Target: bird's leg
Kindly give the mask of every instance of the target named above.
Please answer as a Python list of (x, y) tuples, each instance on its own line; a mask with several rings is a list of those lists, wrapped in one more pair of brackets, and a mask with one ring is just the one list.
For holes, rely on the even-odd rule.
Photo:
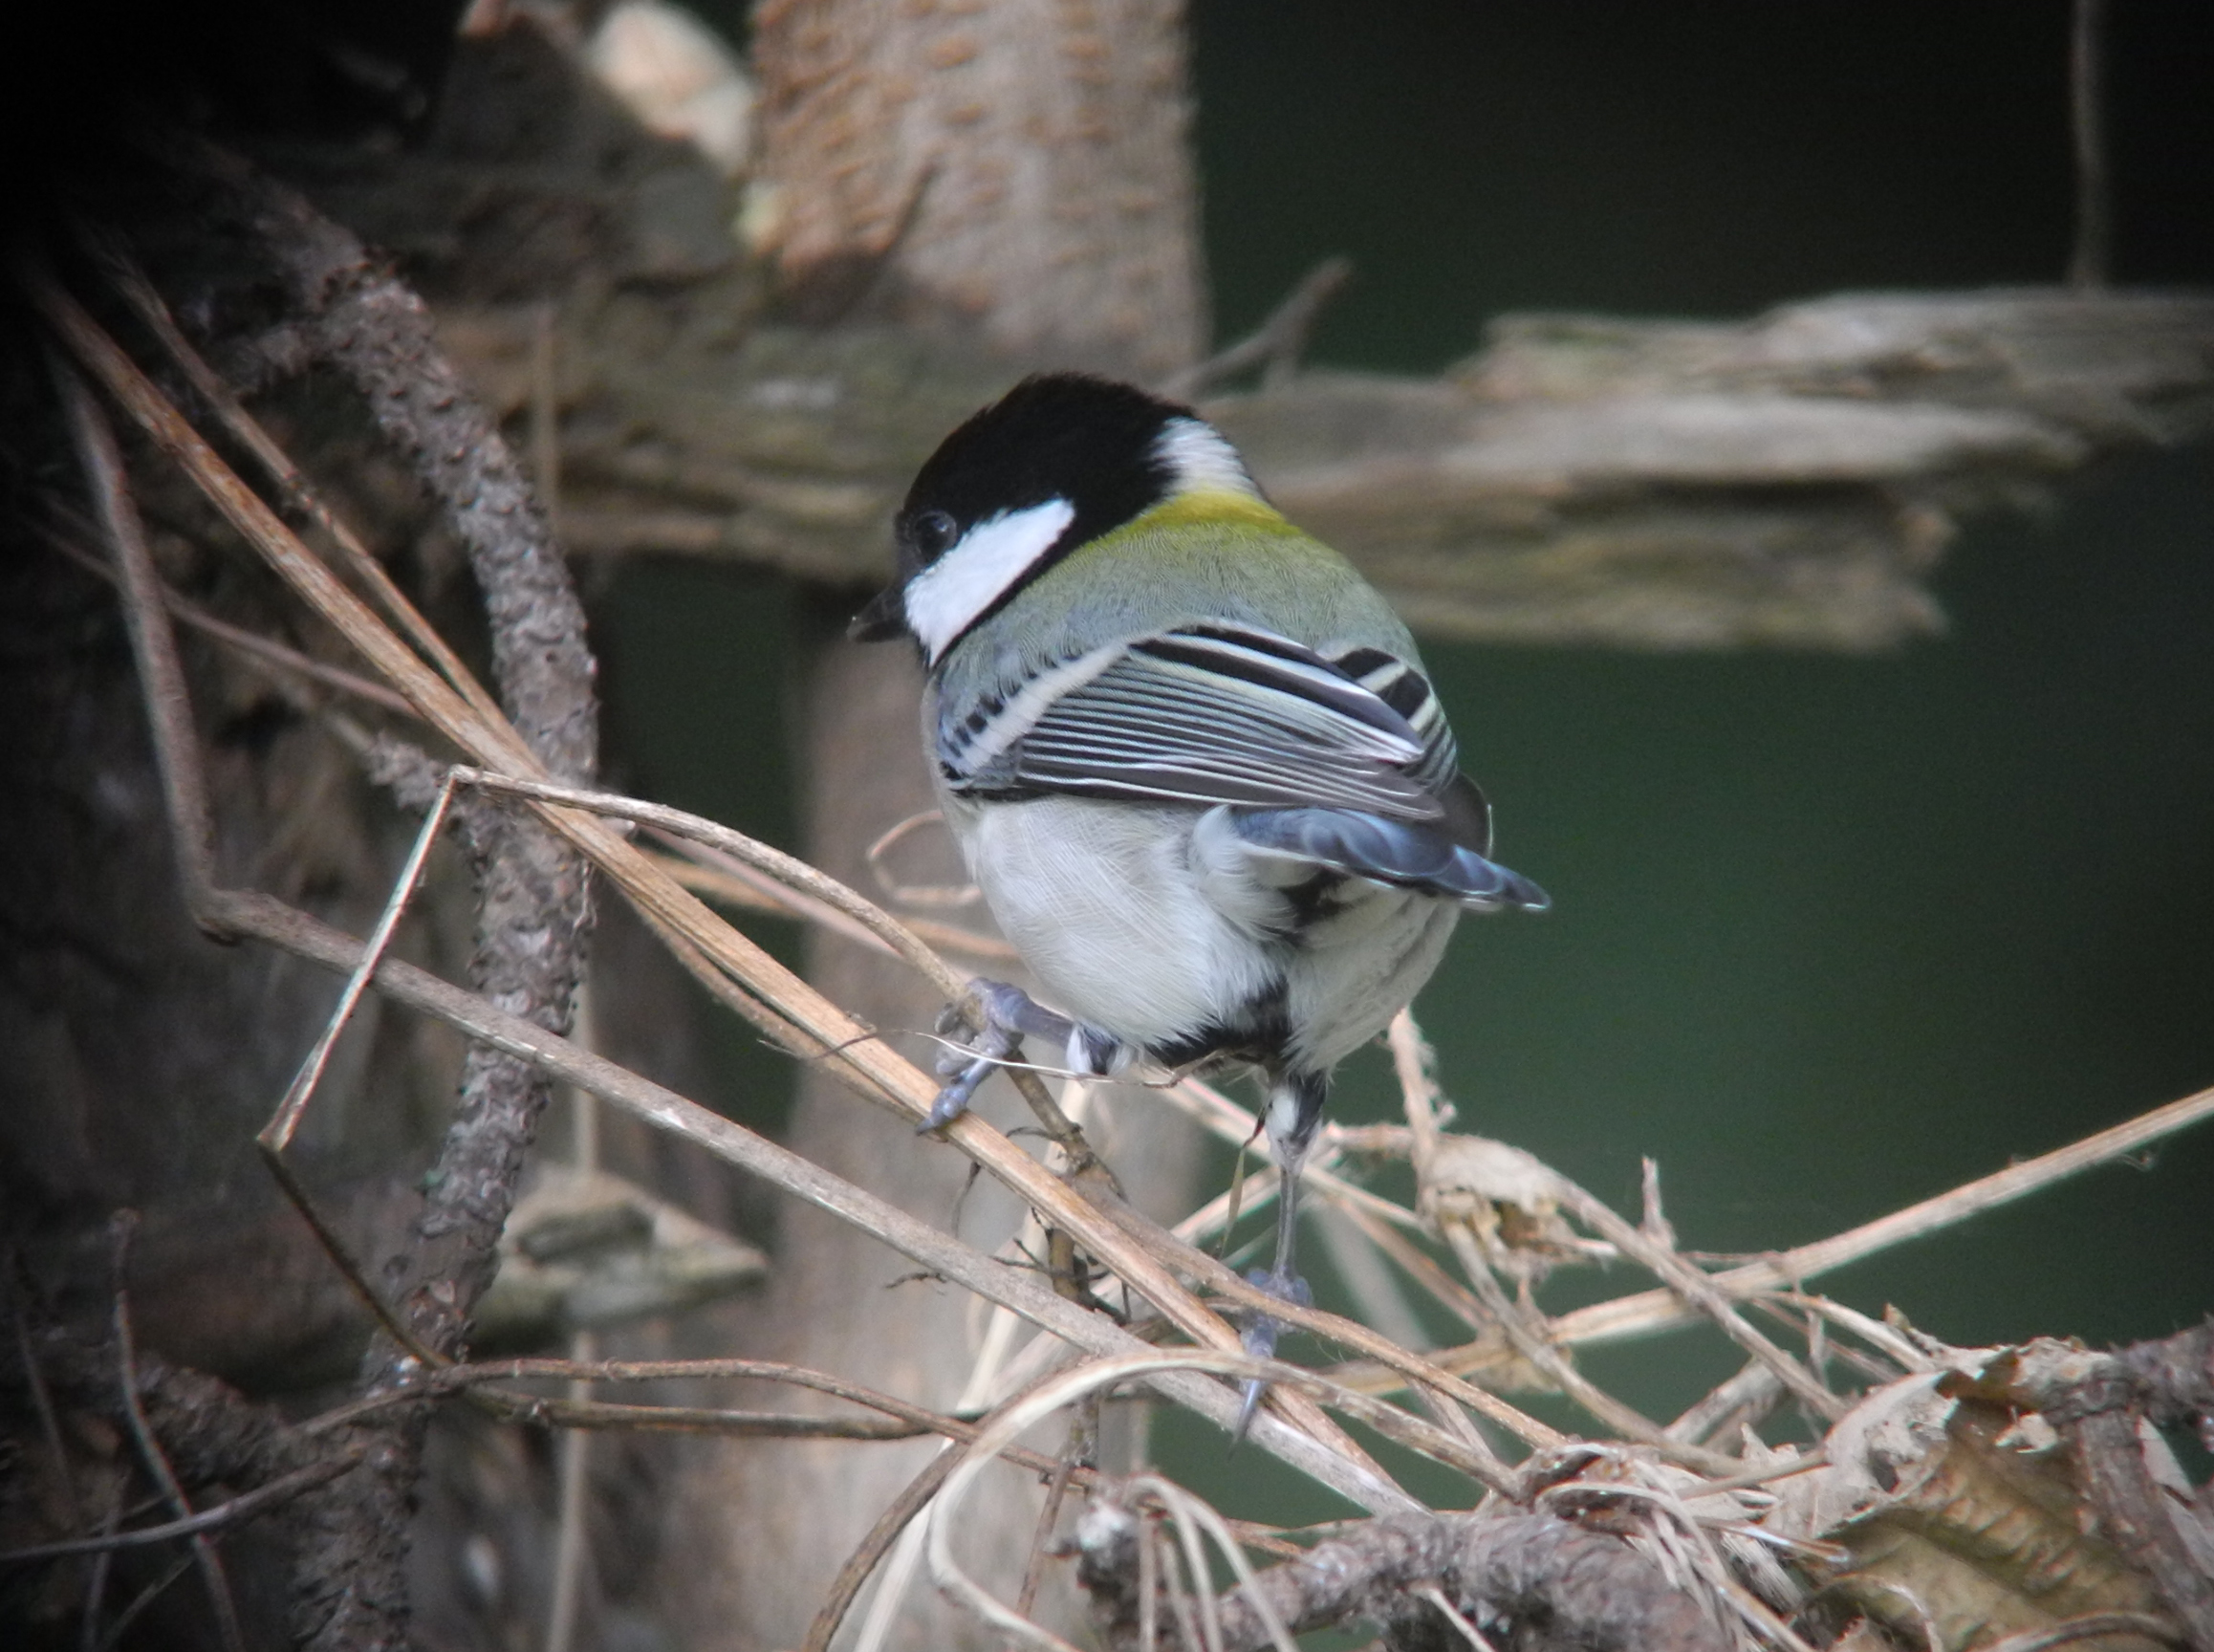
[[(1247, 1280), (1271, 1296), (1303, 1308), (1313, 1306), (1312, 1290), (1295, 1269), (1298, 1178), (1317, 1134), (1327, 1092), (1327, 1075), (1294, 1075), (1279, 1079), (1272, 1091), (1265, 1117), (1271, 1151), (1278, 1163), (1280, 1179), (1275, 1256), (1270, 1269), (1249, 1271)], [(1271, 1358), (1285, 1326), (1270, 1316), (1255, 1315), (1241, 1336), (1245, 1352), (1256, 1358)], [(1247, 1381), (1232, 1445), (1243, 1438), (1267, 1385), (1257, 1379)]]
[[(1069, 1018), (1039, 1005), (1021, 989), (1007, 984), (977, 978), (970, 985), (984, 1022), (968, 1053), (950, 1053), (939, 1062), (938, 1072), (950, 1080), (940, 1092), (919, 1134), (941, 1128), (966, 1111), (982, 1081), (994, 1070), (1019, 1053), (1024, 1036), (1036, 1036), (1067, 1049), (1081, 1033), (1089, 1050), (1091, 1035)], [(966, 1025), (966, 1016), (956, 1009), (948, 1013), (957, 1024)]]

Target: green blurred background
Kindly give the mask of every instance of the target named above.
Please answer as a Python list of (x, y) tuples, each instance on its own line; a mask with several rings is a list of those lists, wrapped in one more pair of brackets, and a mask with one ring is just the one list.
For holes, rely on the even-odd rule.
[[(1468, 923), (1421, 1006), (1465, 1126), (1518, 1142), (1633, 1211), (1641, 1155), (1658, 1158), (1682, 1242), (1700, 1250), (1758, 1251), (1811, 1241), (2214, 1082), (2214, 456), (2205, 447), (2125, 462), (2074, 488), (2051, 514), (1973, 526), (1937, 576), (1951, 634), (1883, 657), (1668, 656), (1462, 645), (1429, 650), (1466, 756), (1497, 805), (1503, 858), (1554, 894), (1552, 915)], [(1317, 336), (1316, 359), (1335, 365), (1431, 372), (1476, 348), (1486, 318), (1514, 309), (1727, 317), (1837, 289), (1957, 287), (2056, 280), (2070, 243), (2065, 4), (1733, 0), (1694, 6), (1549, 0), (1349, 6), (1317, 0), (1194, 0), (1199, 147), (1219, 336), (1248, 331), (1319, 257), (1349, 252), (1358, 274)], [(1822, 1283), (1865, 1310), (1894, 1302), (1934, 1334), (1964, 1344), (2051, 1332), (2104, 1342), (2170, 1333), (2214, 1310), (2214, 1126)], [(635, 565), (602, 605), (613, 726), (632, 787), (792, 842), (791, 761), (758, 737), (789, 713), (798, 640), (826, 623), (774, 579), (694, 566)], [(2214, 286), (2214, 7), (2113, 0), (2110, 44), (2117, 281)], [(1667, 1417), (1735, 1363), (1711, 1338), (1682, 1336), (1589, 1354), (1586, 1368), (1635, 1403)], [(785, 1077), (725, 1033), (731, 1104), (772, 1113)], [(1396, 1107), (1380, 1055), (1348, 1064), (1337, 1116), (1383, 1119)], [(1553, 1305), (1643, 1279), (1567, 1280)]]

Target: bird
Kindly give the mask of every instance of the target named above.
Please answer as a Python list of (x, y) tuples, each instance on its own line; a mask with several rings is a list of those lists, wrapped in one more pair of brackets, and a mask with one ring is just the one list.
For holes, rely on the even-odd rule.
[[(1491, 859), (1491, 808), (1459, 765), (1457, 743), (1408, 628), (1349, 561), (1274, 509), (1229, 441), (1190, 407), (1127, 383), (1078, 372), (1029, 376), (950, 433), (922, 467), (894, 520), (897, 574), (848, 628), (857, 641), (911, 640), (924, 667), (923, 741), (943, 815), (987, 904), (1045, 1001), (1001, 982), (973, 984), (984, 1026), (946, 1075), (924, 1131), (957, 1119), (986, 1076), (1034, 1036), (1060, 1050), (1071, 1071), (1105, 1076), (1133, 1067), (1252, 1070), (1265, 1090), (1264, 1127), (1281, 1179), (1273, 1262), (1248, 1279), (1276, 1300), (1309, 1306), (1313, 1295), (1295, 1269), (1297, 1180), (1317, 1136), (1335, 1065), (1380, 1032), (1433, 974), (1461, 912), (1548, 908), (1543, 889)], [(1243, 1334), (1248, 1353), (1272, 1355), (1281, 1325), (1257, 1315)], [(1248, 1382), (1236, 1432), (1242, 1435), (1262, 1389)]]

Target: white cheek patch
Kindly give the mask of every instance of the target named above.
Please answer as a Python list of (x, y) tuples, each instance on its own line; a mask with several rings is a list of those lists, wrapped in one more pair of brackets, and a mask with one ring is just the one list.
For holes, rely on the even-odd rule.
[(910, 580), (903, 599), (907, 621), (933, 664), (959, 636), (1008, 591), (1058, 538), (1074, 519), (1074, 510), (1067, 500), (1057, 499), (1020, 511), (1003, 513), (977, 524), (940, 559)]
[(1181, 417), (1168, 422), (1156, 441), (1154, 453), (1168, 466), (1175, 479), (1173, 492), (1180, 494), (1192, 491), (1225, 490), (1259, 499), (1260, 495), (1235, 448), (1214, 427), (1196, 418)]

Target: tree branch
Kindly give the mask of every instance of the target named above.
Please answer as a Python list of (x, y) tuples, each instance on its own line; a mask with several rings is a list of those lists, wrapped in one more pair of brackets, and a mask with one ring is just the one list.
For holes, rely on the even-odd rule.
[[(1380, 1518), (1317, 1547), (1305, 1557), (1260, 1573), (1257, 1585), (1277, 1617), (1293, 1634), (1361, 1620), (1380, 1625), (1391, 1647), (1443, 1648), (1454, 1643), (1454, 1633), (1417, 1592), (1437, 1584), (1463, 1615), (1484, 1625), (1507, 1619), (1523, 1634), (1516, 1646), (1578, 1652), (1726, 1652), (1733, 1642), (1699, 1602), (1623, 1539), (1542, 1513)], [(1089, 1511), (1078, 1532), (1078, 1580), (1092, 1598), (1095, 1616), (1113, 1647), (1131, 1648), (1140, 1642), (1139, 1519), (1128, 1511), (1105, 1503)], [(1265, 1621), (1241, 1588), (1218, 1599), (1225, 1652), (1258, 1652), (1270, 1643)]]
[[(356, 384), (386, 437), (409, 459), (468, 550), (489, 618), (495, 669), (511, 728), (553, 773), (588, 780), (597, 757), (594, 665), (583, 640), (583, 613), (521, 472), (490, 420), (436, 347), (422, 300), (372, 263), (354, 237), (247, 165), (206, 145), (186, 150), (214, 212), (250, 233), (324, 354)], [(382, 1270), (400, 1310), (422, 1345), (449, 1356), (465, 1345), (469, 1314), (497, 1268), (497, 1243), (550, 1083), (532, 1064), (477, 1044), (467, 1054), (457, 1118), (428, 1176), (412, 1244)], [(408, 1616), (403, 1556), (423, 1426), (420, 1413), (404, 1413), (363, 1425), (383, 1436), (363, 1472), (305, 1501), (299, 1576), (302, 1638), (331, 1651), (403, 1639)], [(467, 836), (480, 903), (472, 986), (553, 1031), (570, 1025), (589, 931), (586, 862), (532, 818), (489, 815), (492, 830)], [(141, 664), (167, 653), (163, 673), (181, 684), (167, 632), (150, 619), (159, 586), (147, 563), (133, 593)], [(100, 515), (127, 568), (130, 508), (118, 479), (99, 489)], [(364, 1376), (373, 1384), (398, 1373), (402, 1353), (380, 1337), (371, 1349)], [(206, 842), (206, 798), (176, 796), (173, 816), (195, 822), (184, 841)], [(212, 887), (212, 860), (188, 870), (192, 884)], [(141, 308), (160, 308), (146, 288), (136, 293)]]

